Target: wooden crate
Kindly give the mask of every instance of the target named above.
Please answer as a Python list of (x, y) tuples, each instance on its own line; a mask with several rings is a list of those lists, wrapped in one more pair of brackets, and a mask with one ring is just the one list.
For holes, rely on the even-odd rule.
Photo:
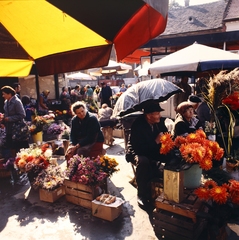
[(153, 214), (153, 224), (155, 233), (165, 239), (193, 240), (197, 239), (202, 231), (206, 225), (206, 220), (202, 218), (197, 218), (197, 213), (201, 211), (202, 212), (206, 211), (206, 210), (202, 203), (198, 198), (193, 192), (192, 190), (184, 190), (184, 200), (180, 203), (176, 203), (173, 201), (169, 201), (163, 197), (162, 193), (155, 201), (155, 206), (156, 208)]
[(65, 179), (64, 182), (66, 196), (66, 200), (69, 202), (76, 204), (89, 209), (92, 209), (92, 200), (93, 200), (98, 196), (104, 192), (106, 193), (107, 191), (107, 180), (106, 180), (98, 186), (90, 186), (78, 183)]
[(205, 219), (201, 218), (198, 218), (196, 222), (195, 222), (190, 218), (182, 216), (178, 214), (163, 210), (157, 209), (155, 209), (153, 213), (153, 224), (154, 230), (159, 239), (163, 239), (168, 240), (168, 239), (173, 240), (177, 239), (178, 240), (197, 240), (203, 230), (206, 226), (207, 223)]
[(45, 189), (41, 189), (40, 187), (39, 192), (39, 196), (41, 201), (49, 202), (52, 203), (59, 199), (61, 197), (65, 195), (65, 188), (64, 186), (60, 186), (60, 187), (52, 191), (47, 190)]

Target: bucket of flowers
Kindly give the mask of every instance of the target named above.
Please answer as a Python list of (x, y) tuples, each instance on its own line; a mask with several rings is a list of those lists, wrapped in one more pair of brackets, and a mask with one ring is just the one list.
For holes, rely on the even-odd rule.
[(52, 157), (52, 150), (49, 145), (50, 144), (44, 144), (40, 147), (33, 145), (32, 147), (28, 148), (22, 149), (17, 153), (15, 161), (15, 168), (21, 173), (27, 173), (28, 178), (31, 184), (33, 184), (35, 180), (35, 179), (42, 170), (47, 168), (49, 164)]
[(200, 187), (193, 192), (198, 196), (198, 198), (202, 200), (204, 204), (208, 209), (208, 211), (201, 214), (199, 217), (203, 217), (207, 219), (209, 224), (208, 225), (208, 239), (227, 239), (227, 234), (225, 229), (227, 222), (238, 216), (239, 210), (239, 182), (235, 180), (229, 180), (223, 183), (221, 181), (219, 185), (219, 183), (211, 179), (209, 179)]
[[(202, 130), (198, 130), (194, 133), (191, 133), (184, 137), (180, 136), (176, 137), (173, 141), (171, 133), (166, 133), (161, 136), (160, 141), (161, 145), (160, 149), (160, 153), (168, 156), (172, 160), (167, 162), (165, 167), (169, 169), (178, 170), (183, 169), (186, 165), (188, 169), (185, 173), (189, 171), (194, 165), (199, 166), (195, 170), (200, 168), (206, 171), (210, 170), (213, 166), (213, 161), (219, 161), (223, 158), (224, 151), (217, 142), (208, 140), (204, 131)], [(201, 177), (202, 171), (197, 171), (191, 174), (194, 178), (187, 181), (185, 175), (184, 178), (185, 187), (187, 187), (185, 182), (190, 182), (191, 187), (188, 188), (194, 188), (199, 186), (201, 182)], [(194, 186), (193, 181), (196, 181)]]
[(65, 195), (65, 190), (63, 184), (65, 176), (60, 166), (56, 166), (50, 165), (45, 169), (44, 169), (39, 173), (34, 182), (33, 187), (35, 188), (39, 188), (39, 192), (40, 200), (48, 202), (53, 202), (55, 201), (64, 195)]
[(61, 135), (64, 130), (64, 126), (61, 125), (56, 123), (52, 123), (47, 130), (47, 134), (49, 134), (57, 136), (57, 139), (59, 139)]

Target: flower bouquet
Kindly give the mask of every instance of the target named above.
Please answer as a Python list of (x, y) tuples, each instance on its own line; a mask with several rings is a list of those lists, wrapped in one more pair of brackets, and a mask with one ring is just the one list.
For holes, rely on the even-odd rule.
[(39, 187), (43, 189), (51, 191), (54, 190), (63, 185), (64, 179), (65, 177), (62, 170), (60, 166), (57, 166), (49, 165), (47, 168), (42, 170), (38, 175), (35, 180), (34, 184), (32, 184), (36, 187)]
[(22, 149), (17, 153), (15, 161), (15, 165), (16, 169), (20, 171), (22, 173), (27, 173), (30, 181), (33, 182), (35, 178), (42, 170), (47, 168), (49, 164), (49, 160), (51, 159), (52, 155), (52, 149), (50, 148), (48, 144), (45, 144), (40, 147), (33, 146), (33, 147)]
[(43, 127), (48, 124), (48, 123), (45, 117), (43, 116), (36, 116), (32, 122), (29, 127), (30, 132), (32, 133), (30, 134), (35, 134), (39, 132), (43, 131)]
[(220, 233), (220, 229), (225, 227), (228, 221), (235, 216), (236, 217), (238, 213), (237, 212), (239, 208), (239, 182), (231, 179), (227, 182), (220, 185), (216, 182), (212, 180), (207, 180), (202, 187), (197, 188), (194, 192), (199, 198), (204, 201), (204, 203), (208, 209), (208, 213), (204, 213), (202, 217), (205, 217), (209, 222), (208, 227), (209, 225), (209, 234), (211, 237), (211, 239), (217, 239), (218, 234)]
[(107, 156), (104, 155), (100, 157), (100, 161), (101, 165), (100, 167), (102, 171), (108, 174), (108, 176), (110, 176), (115, 172), (119, 171), (118, 167), (117, 169), (118, 163), (114, 158), (110, 158)]
[(65, 173), (69, 180), (75, 182), (80, 183), (86, 185), (94, 186), (97, 185), (102, 182), (108, 177), (108, 173), (102, 171), (101, 163), (100, 161), (100, 157), (95, 158), (97, 159), (92, 159), (88, 157), (87, 158), (82, 156), (76, 155), (74, 155), (69, 161), (69, 165)]
[(58, 135), (59, 135), (64, 131), (64, 127), (63, 126), (56, 123), (52, 123), (47, 130), (47, 134)]
[(206, 170), (210, 170), (213, 166), (213, 160), (220, 161), (223, 156), (224, 152), (217, 142), (206, 139), (206, 133), (202, 130), (198, 130), (194, 133), (189, 134), (185, 137), (181, 136), (176, 137), (173, 141), (172, 136), (170, 133), (166, 133), (161, 136), (160, 141), (161, 145), (160, 149), (160, 153), (165, 155), (171, 153), (171, 155), (176, 156), (181, 162), (185, 162), (191, 164), (197, 163), (202, 169)]

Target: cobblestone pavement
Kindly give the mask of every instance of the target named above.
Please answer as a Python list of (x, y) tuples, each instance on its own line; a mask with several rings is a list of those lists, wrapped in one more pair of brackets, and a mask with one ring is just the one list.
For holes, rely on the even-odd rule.
[[(119, 163), (120, 171), (114, 174), (108, 182), (109, 193), (121, 197), (124, 201), (122, 214), (112, 222), (106, 221), (92, 216), (90, 210), (67, 202), (64, 197), (53, 203), (47, 203), (39, 200), (38, 191), (31, 188), (27, 180), (22, 179), (21, 184), (11, 185), (10, 179), (0, 179), (0, 240), (10, 240), (14, 239), (23, 240), (35, 240), (44, 239), (59, 240), (63, 239), (74, 240), (121, 240), (125, 239), (140, 240), (149, 240), (158, 239), (154, 232), (153, 226), (152, 215), (144, 211), (138, 207), (136, 198), (137, 192), (135, 187), (129, 183), (133, 176), (133, 172), (130, 165), (125, 161), (124, 154), (124, 140), (115, 138), (115, 144), (107, 149), (107, 155), (116, 158)], [(230, 240), (239, 239), (239, 227), (236, 223), (228, 224), (227, 230)], [(206, 232), (203, 232), (199, 239), (206, 239)], [(62, 167), (65, 168), (65, 162), (59, 161)]]

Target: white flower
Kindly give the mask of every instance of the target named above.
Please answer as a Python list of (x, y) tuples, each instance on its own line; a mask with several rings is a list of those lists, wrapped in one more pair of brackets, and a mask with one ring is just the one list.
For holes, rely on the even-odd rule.
[(47, 149), (44, 154), (44, 156), (48, 159), (52, 157), (52, 152), (53, 154), (52, 149)]

